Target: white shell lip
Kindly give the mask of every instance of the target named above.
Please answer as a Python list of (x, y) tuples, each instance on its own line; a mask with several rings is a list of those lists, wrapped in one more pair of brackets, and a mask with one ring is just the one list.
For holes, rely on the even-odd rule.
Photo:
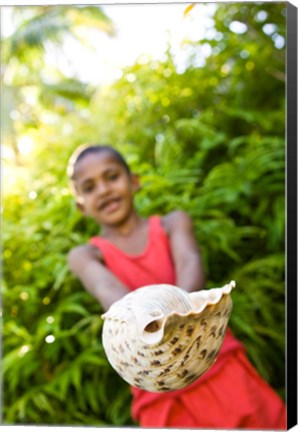
[[(228, 284), (224, 285), (223, 287), (197, 291), (188, 293), (179, 288), (177, 290), (188, 296), (190, 303), (190, 308), (185, 312), (179, 312), (174, 310), (166, 313), (159, 307), (150, 310), (149, 314), (143, 315), (141, 313), (139, 317), (134, 316), (139, 324), (139, 337), (146, 345), (154, 345), (159, 343), (162, 339), (164, 335), (164, 328), (169, 317), (177, 316), (178, 317), (182, 317), (194, 315), (198, 315), (204, 311), (208, 306), (217, 304), (221, 299), (223, 295), (228, 295), (236, 285), (235, 281), (233, 280)], [(129, 293), (125, 296), (127, 301), (127, 310), (123, 312), (123, 298), (113, 304), (107, 312), (102, 315), (102, 319), (109, 319), (122, 322), (127, 322), (129, 316), (136, 315), (130, 309), (130, 295), (135, 296), (136, 293), (141, 294), (154, 290), (158, 291), (161, 288), (177, 288), (172, 285), (166, 284), (162, 284), (158, 285), (150, 285), (142, 287), (135, 291)], [(142, 298), (146, 301), (145, 297)]]
[[(187, 293), (192, 301), (193, 299), (193, 304), (194, 308), (186, 313), (181, 313), (174, 311), (171, 312), (166, 315), (162, 315), (156, 318), (152, 321), (148, 323), (146, 327), (144, 327), (141, 336), (142, 341), (147, 344), (150, 345), (158, 344), (162, 339), (164, 335), (164, 328), (166, 324), (168, 318), (174, 316), (180, 317), (184, 317), (194, 315), (198, 315), (204, 311), (209, 305), (214, 305), (218, 303), (221, 299), (223, 295), (227, 295), (231, 293), (232, 289), (236, 287), (236, 283), (233, 279), (229, 284), (227, 284), (220, 288), (214, 288), (207, 290), (203, 290), (195, 292)], [(145, 329), (149, 326), (157, 327), (155, 331), (149, 332)]]
[(233, 279), (229, 284), (227, 284), (222, 287), (218, 288), (213, 288), (208, 290), (204, 290), (188, 293), (195, 307), (195, 313), (199, 313), (203, 311), (208, 305), (213, 305), (218, 303), (221, 299), (223, 295), (227, 295), (231, 293), (232, 289), (236, 287), (236, 283)]

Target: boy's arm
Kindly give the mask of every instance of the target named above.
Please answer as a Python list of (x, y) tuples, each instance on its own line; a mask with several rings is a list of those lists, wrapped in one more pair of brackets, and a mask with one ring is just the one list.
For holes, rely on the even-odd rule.
[(101, 261), (101, 258), (99, 250), (93, 246), (88, 244), (73, 248), (68, 255), (68, 264), (70, 269), (79, 279), (87, 291), (101, 303), (102, 307), (106, 310), (110, 307), (112, 303), (119, 299), (129, 292), (128, 288), (123, 285), (104, 265)]
[(163, 221), (164, 227), (168, 234), (170, 241), (172, 254), (174, 262), (176, 274), (176, 285), (179, 287), (184, 289), (189, 292), (204, 289), (206, 283), (200, 252), (194, 233), (192, 220), (188, 214), (182, 211), (175, 211), (163, 217)]

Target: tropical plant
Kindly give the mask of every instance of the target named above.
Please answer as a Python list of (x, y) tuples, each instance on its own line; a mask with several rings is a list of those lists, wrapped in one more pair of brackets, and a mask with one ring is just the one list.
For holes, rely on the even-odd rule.
[[(70, 76), (65, 76), (63, 70), (59, 64), (49, 66), (46, 58), (50, 55), (62, 58), (67, 62), (68, 56), (66, 41), (72, 40), (91, 49), (90, 43), (85, 34), (86, 29), (105, 33), (110, 36), (115, 35), (115, 28), (109, 17), (97, 6), (80, 6), (72, 8), (65, 5), (60, 6), (37, 6), (10, 8), (11, 18), (15, 31), (10, 35), (2, 38), (2, 61), (1, 76), (3, 84), (2, 90), (3, 106), (2, 117), (4, 128), (3, 144), (9, 147), (14, 153), (16, 163), (21, 163), (21, 155), (17, 143), (17, 137), (29, 128), (37, 129), (42, 118), (40, 114), (41, 106), (47, 109), (49, 117), (62, 116), (68, 111), (74, 110), (78, 107), (84, 108), (88, 103), (93, 92), (92, 87), (78, 78), (75, 72)], [(42, 117), (46, 117), (45, 112)]]

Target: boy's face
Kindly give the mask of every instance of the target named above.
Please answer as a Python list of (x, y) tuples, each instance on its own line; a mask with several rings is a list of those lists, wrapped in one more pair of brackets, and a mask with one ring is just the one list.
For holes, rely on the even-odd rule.
[(139, 186), (138, 176), (129, 173), (107, 150), (100, 153), (94, 153), (88, 154), (78, 161), (74, 169), (74, 183), (77, 193), (77, 204), (80, 210), (87, 216), (89, 216), (96, 220), (100, 225), (114, 227), (120, 225), (125, 222), (133, 211), (133, 197)]

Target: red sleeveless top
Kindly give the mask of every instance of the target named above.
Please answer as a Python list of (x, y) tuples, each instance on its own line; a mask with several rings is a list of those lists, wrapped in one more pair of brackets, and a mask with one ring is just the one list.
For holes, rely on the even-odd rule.
[[(169, 240), (162, 226), (160, 216), (153, 216), (148, 219), (149, 225), (149, 231), (147, 243), (145, 250), (140, 255), (130, 255), (119, 249), (106, 239), (97, 236), (90, 239), (90, 243), (99, 248), (106, 266), (114, 275), (132, 291), (143, 286), (154, 284), (170, 284), (175, 285), (175, 271), (171, 253)], [(216, 362), (205, 374), (187, 388), (165, 393), (157, 393), (149, 392), (133, 387), (132, 387), (132, 393), (134, 397), (132, 409), (135, 418), (138, 418), (138, 411), (144, 406), (162, 398), (172, 398), (181, 393), (198, 385), (219, 371), (227, 354), (237, 349), (243, 349), (243, 345), (233, 336), (231, 331), (228, 329), (222, 346)]]
[(106, 266), (115, 276), (131, 290), (134, 290), (143, 286), (149, 285), (166, 283), (174, 285), (176, 277), (173, 262), (171, 256), (169, 241), (161, 225), (160, 217), (154, 216), (149, 218), (149, 228), (147, 244), (145, 249), (140, 255), (131, 255), (127, 254), (115, 246), (109, 241), (100, 237), (95, 237), (91, 238), (90, 243), (100, 249)]

